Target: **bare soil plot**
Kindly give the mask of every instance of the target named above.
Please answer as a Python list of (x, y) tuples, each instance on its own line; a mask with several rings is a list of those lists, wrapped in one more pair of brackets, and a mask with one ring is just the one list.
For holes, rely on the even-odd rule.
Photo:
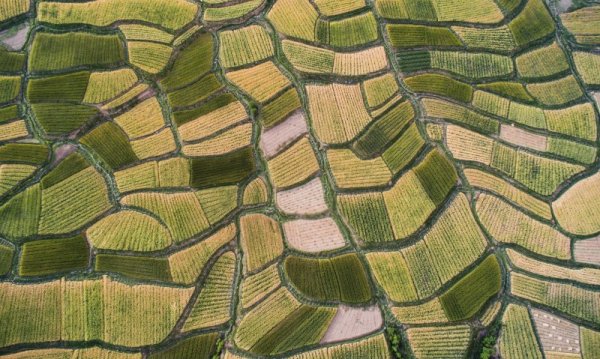
[(14, 29), (8, 29), (4, 31), (0, 32), (0, 42), (6, 47), (10, 50), (15, 51), (20, 51), (23, 47), (27, 39), (29, 32), (30, 27), (29, 24), (21, 24), (18, 28)]
[(287, 214), (294, 215), (313, 215), (325, 212), (328, 208), (324, 198), (324, 193), (320, 177), (316, 177), (307, 183), (291, 189), (277, 192), (276, 197), (276, 204), (281, 210)]
[(532, 315), (543, 350), (546, 356), (560, 354), (580, 354), (579, 328), (577, 325), (546, 312), (536, 309), (532, 309)]
[(284, 231), (286, 239), (290, 246), (299, 250), (313, 253), (341, 248), (345, 245), (344, 239), (334, 220), (327, 216), (326, 218), (313, 220), (294, 220), (284, 223)]
[(500, 133), (500, 138), (505, 141), (514, 145), (518, 146), (532, 149), (540, 151), (546, 151), (547, 147), (547, 138), (544, 136), (532, 133), (522, 129), (512, 126), (504, 124), (501, 124)]
[(365, 308), (355, 308), (341, 305), (321, 341), (321, 344), (325, 343), (329, 343), (356, 338), (378, 330), (383, 325), (383, 319), (380, 311), (377, 306), (373, 306)]
[(507, 248), (506, 253), (512, 264), (516, 267), (531, 273), (547, 277), (551, 277), (571, 281), (575, 281), (590, 285), (600, 285), (600, 269), (590, 268), (569, 268), (537, 260), (520, 253), (513, 249)]
[(262, 134), (260, 142), (260, 146), (266, 157), (269, 159), (276, 155), (280, 150), (302, 135), (308, 132), (308, 130), (304, 113), (300, 110), (291, 115), (289, 118), (272, 128)]
[(600, 236), (593, 238), (584, 240), (576, 241), (574, 245), (574, 256), (575, 260), (579, 262), (600, 265)]

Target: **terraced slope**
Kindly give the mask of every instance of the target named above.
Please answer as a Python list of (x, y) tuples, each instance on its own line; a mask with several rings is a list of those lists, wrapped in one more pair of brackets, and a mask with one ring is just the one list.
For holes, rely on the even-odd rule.
[(230, 0), (96, 0), (92, 1), (0, 1), (0, 356), (9, 358), (62, 357), (159, 358), (441, 358), (490, 357), (494, 352), (505, 358), (596, 358), (600, 353), (600, 181), (597, 156), (600, 91), (600, 6), (564, 6), (541, 0)]

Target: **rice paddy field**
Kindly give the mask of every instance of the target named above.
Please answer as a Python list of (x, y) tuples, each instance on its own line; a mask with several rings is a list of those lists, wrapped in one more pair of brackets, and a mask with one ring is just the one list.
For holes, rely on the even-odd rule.
[(0, 358), (229, 359), (295, 358), (304, 359), (599, 359), (600, 351), (600, 4), (591, 0), (0, 0)]

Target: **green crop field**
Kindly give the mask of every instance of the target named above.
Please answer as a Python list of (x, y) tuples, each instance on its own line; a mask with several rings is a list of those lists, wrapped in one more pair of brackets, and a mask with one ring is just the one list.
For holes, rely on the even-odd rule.
[(593, 0), (0, 0), (0, 358), (231, 359), (522, 359), (598, 359), (600, 354), (600, 4)]

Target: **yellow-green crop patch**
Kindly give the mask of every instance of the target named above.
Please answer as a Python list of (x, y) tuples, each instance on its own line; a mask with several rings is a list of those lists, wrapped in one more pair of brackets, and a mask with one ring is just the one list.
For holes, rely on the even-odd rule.
[(134, 0), (126, 4), (125, 8), (116, 0), (97, 0), (92, 2), (82, 3), (44, 2), (40, 4), (38, 9), (40, 21), (58, 24), (77, 24), (82, 23), (97, 26), (108, 26), (118, 21), (141, 21), (158, 25), (173, 30), (177, 30), (193, 20), (198, 9), (195, 4), (181, 0), (150, 0), (150, 4), (146, 1)]
[(495, 0), (48, 0), (0, 0), (0, 358), (296, 358), (426, 358), (430, 359), (599, 357), (600, 189), (598, 163), (600, 7), (591, 1)]

